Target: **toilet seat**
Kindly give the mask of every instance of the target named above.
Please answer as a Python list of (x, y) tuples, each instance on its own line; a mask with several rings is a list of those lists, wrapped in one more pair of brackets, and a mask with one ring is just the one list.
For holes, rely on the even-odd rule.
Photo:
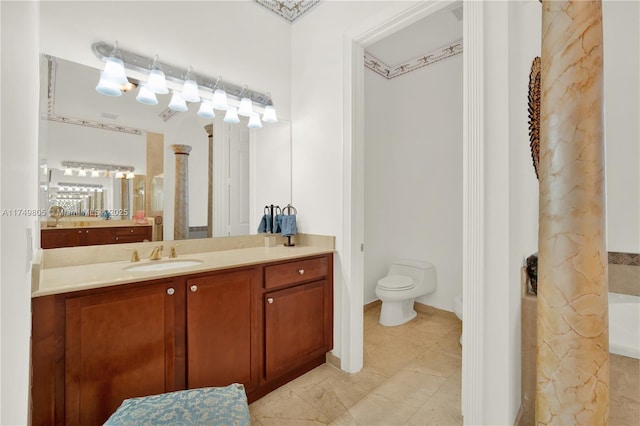
[(409, 290), (415, 287), (415, 283), (411, 277), (400, 275), (392, 275), (381, 278), (378, 282), (378, 287), (381, 289), (391, 291), (400, 291)]

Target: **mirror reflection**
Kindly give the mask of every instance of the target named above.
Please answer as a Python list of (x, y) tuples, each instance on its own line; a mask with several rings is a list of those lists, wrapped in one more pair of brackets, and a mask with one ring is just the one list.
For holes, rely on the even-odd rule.
[[(264, 125), (263, 129), (248, 129), (246, 119), (237, 125), (222, 122), (224, 113), (216, 111), (216, 118), (207, 119), (197, 116), (197, 106), (192, 105), (187, 112), (173, 112), (167, 108), (169, 95), (160, 96), (158, 105), (143, 105), (135, 101), (138, 81), (130, 79), (133, 89), (118, 97), (103, 96), (95, 91), (100, 70), (43, 54), (41, 64), (42, 73), (40, 162), (41, 176), (40, 208), (47, 211), (57, 206), (56, 215), (43, 218), (41, 236), (60, 233), (69, 228), (129, 227), (130, 234), (139, 233), (143, 239), (156, 240), (254, 234), (265, 204), (288, 204), (291, 199), (291, 170), (290, 123), (282, 119), (277, 123)], [(104, 242), (89, 238), (90, 242), (68, 241), (62, 246), (126, 242), (121, 237), (114, 241), (109, 236)], [(180, 235), (175, 217), (179, 209), (186, 210), (187, 230)], [(186, 159), (186, 183), (182, 185), (177, 165)], [(177, 154), (175, 146), (189, 145), (188, 155)], [(134, 226), (149, 227), (149, 232), (142, 233)], [(183, 186), (186, 191), (176, 192), (176, 185)]]

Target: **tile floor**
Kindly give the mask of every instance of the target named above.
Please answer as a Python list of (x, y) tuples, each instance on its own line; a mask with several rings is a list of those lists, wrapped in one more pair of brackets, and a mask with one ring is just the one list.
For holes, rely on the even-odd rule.
[(327, 364), (322, 365), (251, 404), (250, 409), (253, 426), (322, 425), (382, 425), (386, 426), (417, 425), (461, 425), (461, 349), (459, 342), (461, 323), (453, 314), (441, 311), (418, 312), (418, 317), (404, 325), (395, 327), (383, 327), (378, 322), (380, 304), (364, 312), (364, 368), (357, 374), (348, 374)]

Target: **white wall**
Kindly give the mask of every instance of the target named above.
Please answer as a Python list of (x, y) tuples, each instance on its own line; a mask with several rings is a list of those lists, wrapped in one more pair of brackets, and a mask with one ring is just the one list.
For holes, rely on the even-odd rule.
[(364, 303), (376, 300), (375, 287), (378, 279), (385, 275), (394, 258), (409, 258), (426, 261), (435, 264), (438, 283), (436, 293), (419, 298), (419, 302), (452, 311), (454, 297), (462, 292), (462, 55), (458, 55), (390, 80), (365, 70), (365, 287)]
[[(0, 2), (1, 26), (1, 87), (2, 95), (1, 99), (0, 186), (0, 209), (37, 209), (38, 183), (38, 97), (39, 93), (38, 24), (38, 4), (34, 2)], [(0, 425), (27, 424), (27, 404), (28, 398), (30, 315), (30, 261), (34, 243), (29, 234), (37, 231), (37, 217), (23, 215), (7, 216), (3, 214), (0, 223), (1, 242), (0, 247), (0, 378)]]
[(605, 127), (607, 194), (607, 247), (609, 251), (640, 253), (640, 62), (640, 1), (628, 1), (606, 0), (603, 4), (604, 57)]

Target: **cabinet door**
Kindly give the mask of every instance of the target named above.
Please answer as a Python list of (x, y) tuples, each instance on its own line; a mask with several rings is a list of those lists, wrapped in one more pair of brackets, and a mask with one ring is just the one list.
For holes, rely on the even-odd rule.
[(175, 315), (174, 306), (176, 297), (184, 297), (183, 288), (181, 294), (168, 282), (133, 289), (103, 293), (68, 299), (66, 303), (65, 412), (66, 425), (102, 425), (126, 398), (162, 393), (168, 390), (173, 390), (175, 338)]
[(97, 245), (110, 244), (115, 243), (114, 234), (114, 229), (109, 227), (105, 228), (91, 228), (82, 230), (82, 234), (81, 245)]
[(187, 388), (217, 386), (224, 386), (235, 382), (244, 384), (248, 391), (256, 386), (258, 377), (257, 331), (257, 303), (252, 295), (256, 293), (257, 289), (252, 290), (258, 283), (254, 269), (212, 275), (187, 281)]
[(265, 333), (266, 379), (270, 380), (327, 351), (325, 335), (326, 328), (329, 324), (326, 320), (327, 307), (326, 281), (322, 280), (307, 284), (265, 294)]
[(67, 247), (71, 247), (78, 246), (80, 243), (81, 231), (70, 229), (53, 229), (49, 230), (41, 230), (41, 245), (43, 249)]
[(151, 241), (152, 235), (151, 226), (137, 226), (133, 227), (115, 228), (114, 233), (115, 231), (115, 243), (121, 243), (142, 242), (145, 240)]

